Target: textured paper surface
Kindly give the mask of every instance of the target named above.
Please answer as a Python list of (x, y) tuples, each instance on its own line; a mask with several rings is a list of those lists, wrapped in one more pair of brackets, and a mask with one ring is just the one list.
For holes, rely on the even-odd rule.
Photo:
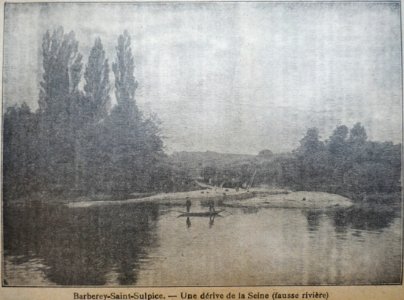
[[(3, 113), (8, 106), (25, 102), (33, 109), (37, 108), (38, 88), (41, 77), (41, 38), (44, 32), (63, 25), (66, 33), (74, 29), (81, 53), (89, 53), (95, 36), (101, 36), (109, 61), (114, 62), (117, 36), (127, 29), (134, 40), (135, 75), (140, 87), (136, 91), (136, 101), (144, 113), (156, 113), (162, 122), (166, 150), (169, 154), (178, 151), (209, 151), (255, 155), (259, 150), (268, 148), (276, 153), (289, 152), (297, 148), (306, 128), (317, 127), (324, 138), (328, 137), (337, 125), (347, 125), (350, 129), (358, 120), (365, 125), (369, 139), (377, 141), (391, 141), (396, 144), (402, 142), (402, 80), (401, 43), (394, 39), (400, 39), (401, 2), (279, 2), (249, 3), (217, 2), (209, 5), (197, 2), (173, 4), (157, 3), (142, 6), (134, 12), (129, 4), (81, 4), (61, 3), (57, 8), (40, 4), (22, 11), (16, 8), (14, 19), (12, 9), (5, 25), (15, 29), (5, 34), (2, 30), (3, 56)], [(245, 259), (234, 260), (239, 272), (205, 275), (203, 287), (181, 282), (180, 277), (193, 280), (199, 276), (181, 274), (181, 268), (162, 262), (153, 266), (162, 269), (151, 275), (146, 273), (141, 287), (112, 284), (98, 287), (87, 284), (59, 284), (55, 287), (41, 286), (26, 277), (26, 287), (1, 286), (0, 299), (74, 299), (76, 294), (162, 293), (168, 300), (170, 295), (193, 294), (199, 299), (203, 292), (222, 294), (256, 293), (267, 294), (272, 299), (275, 292), (282, 294), (298, 293), (300, 297), (307, 292), (327, 293), (329, 299), (401, 299), (404, 295), (402, 283), (383, 281), (379, 275), (361, 283), (348, 280), (340, 283), (321, 282), (321, 273), (316, 285), (304, 283), (297, 286), (290, 285), (287, 279), (255, 280), (249, 279), (254, 272), (249, 264), (251, 254), (245, 251)], [(195, 260), (195, 267), (204, 268), (205, 264), (227, 262), (219, 253), (202, 253), (203, 260)], [(162, 286), (173, 286), (165, 288), (153, 283), (153, 276), (163, 276)], [(323, 264), (324, 274), (334, 274), (332, 265)], [(266, 266), (260, 266), (256, 273), (267, 277)], [(206, 276), (222, 277), (219, 283), (206, 280)], [(291, 274), (290, 280), (305, 278), (304, 274)], [(260, 226), (251, 225), (251, 240)], [(181, 253), (181, 246), (171, 245), (171, 251)], [(166, 47), (168, 51), (158, 51), (155, 45)], [(276, 257), (282, 257), (282, 250), (275, 250)], [(375, 270), (385, 261), (375, 261)], [(116, 96), (112, 93), (112, 105), (117, 102)], [(314, 258), (306, 262), (312, 265), (317, 262)], [(136, 47), (136, 40), (142, 40), (140, 48)], [(220, 226), (220, 220), (215, 220), (214, 228)], [(224, 253), (233, 253), (231, 249), (223, 249)], [(212, 273), (221, 268), (211, 266)], [(271, 50), (271, 43), (280, 46)], [(192, 221), (195, 228), (199, 221)], [(32, 47), (32, 51), (26, 51), (26, 47)], [(179, 282), (173, 285), (164, 282)], [(357, 268), (354, 263), (349, 268)]]

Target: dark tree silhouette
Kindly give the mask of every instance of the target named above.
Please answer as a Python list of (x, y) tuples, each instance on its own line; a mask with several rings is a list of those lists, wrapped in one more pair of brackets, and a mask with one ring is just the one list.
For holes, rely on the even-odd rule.
[(19, 107), (8, 107), (4, 115), (3, 148), (3, 190), (4, 200), (13, 197), (20, 197), (27, 196), (29, 192), (37, 189), (39, 184), (38, 178), (36, 175), (36, 163), (39, 156), (37, 134), (38, 122), (37, 115), (31, 112), (29, 107), (24, 103)]
[[(27, 105), (9, 108), (5, 114), (4, 132), (5, 174), (4, 186), (10, 198), (23, 196), (35, 191), (65, 196), (118, 192), (145, 191), (152, 189), (163, 189), (166, 185), (158, 170), (164, 170), (163, 174), (171, 174), (163, 149), (163, 142), (160, 136), (160, 129), (156, 117), (145, 118), (135, 103), (135, 93), (137, 85), (134, 75), (135, 68), (130, 36), (127, 32), (119, 36), (113, 70), (115, 77), (115, 92), (117, 103), (111, 110), (109, 66), (100, 38), (96, 39), (90, 52), (82, 79), (82, 57), (78, 49), (78, 43), (73, 32), (67, 33), (61, 27), (51, 32), (46, 32), (43, 37), (42, 50), (43, 77), (40, 83), (39, 108), (36, 113), (32, 113)], [(82, 91), (80, 84), (84, 79)]]
[(118, 44), (116, 48), (116, 59), (112, 67), (115, 77), (115, 92), (117, 101), (117, 105), (113, 108), (109, 117), (106, 123), (108, 139), (107, 137), (108, 144), (103, 147), (109, 151), (107, 155), (112, 163), (108, 173), (108, 184), (114, 192), (143, 191), (149, 189), (152, 184), (152, 177), (153, 170), (157, 165), (163, 156), (163, 144), (159, 134), (159, 129), (156, 123), (151, 119), (145, 119), (141, 113), (135, 101), (135, 92), (138, 84), (134, 76), (134, 60), (131, 47), (131, 39), (126, 30), (118, 39)]
[(85, 82), (84, 89), (85, 95), (89, 102), (90, 106), (90, 111), (92, 114), (92, 121), (97, 122), (107, 116), (110, 105), (110, 103), (109, 63), (105, 56), (105, 52), (100, 38), (97, 38), (91, 50), (84, 75)]
[(202, 176), (206, 182), (211, 178), (218, 178), (219, 182), (230, 175), (234, 182), (245, 182), (255, 170), (257, 171), (254, 183), (287, 188), (294, 190), (322, 191), (340, 194), (351, 198), (357, 201), (368, 201), (372, 203), (390, 203), (394, 201), (400, 201), (401, 181), (401, 144), (396, 145), (391, 142), (383, 142), (368, 141), (365, 128), (358, 122), (350, 129), (344, 125), (337, 126), (326, 142), (321, 140), (317, 128), (310, 128), (300, 142), (300, 146), (290, 154), (275, 154), (269, 159), (259, 155), (252, 161), (245, 160), (230, 166), (203, 169)]
[[(190, 179), (195, 171), (169, 160), (165, 153), (157, 116), (145, 117), (137, 105), (135, 95), (138, 84), (135, 77), (135, 67), (131, 39), (127, 31), (118, 37), (115, 60), (112, 65), (115, 81), (116, 105), (111, 108), (111, 85), (109, 81), (109, 64), (100, 38), (96, 39), (90, 52), (82, 78), (83, 64), (77, 41), (73, 32), (67, 33), (61, 27), (51, 32), (45, 32), (42, 43), (43, 71), (38, 102), (40, 108), (33, 113), (26, 104), (8, 108), (4, 115), (4, 175), (3, 186), (5, 199), (27, 197), (43, 192), (62, 196), (108, 194), (119, 193), (127, 195), (133, 192), (158, 191), (177, 191), (193, 188)], [(343, 125), (336, 127), (327, 141), (321, 141), (318, 128), (310, 128), (301, 140), (298, 148), (291, 153), (280, 155), (264, 150), (252, 158), (223, 163), (224, 157), (201, 169), (203, 179), (210, 183), (236, 187), (248, 183), (255, 173), (254, 183), (285, 187), (298, 190), (313, 190), (337, 193), (359, 200), (386, 201), (399, 198), (401, 187), (401, 145), (388, 142), (369, 141), (364, 126), (357, 122), (351, 129)]]
[(39, 176), (42, 180), (45, 189), (61, 191), (74, 185), (76, 180), (77, 157), (76, 152), (78, 143), (76, 135), (78, 128), (83, 127), (81, 108), (83, 100), (82, 94), (78, 89), (81, 78), (82, 62), (82, 56), (78, 51), (78, 43), (73, 32), (65, 34), (61, 26), (51, 34), (47, 31), (43, 38), (42, 48), (43, 64), (43, 78), (41, 85), (39, 100), (39, 130), (38, 135), (42, 154), (37, 164)]
[(348, 133), (349, 130), (347, 126), (343, 125), (339, 126), (334, 130), (332, 135), (331, 135), (327, 144), (328, 150), (330, 153), (336, 156), (343, 156), (345, 155)]
[(86, 101), (82, 107), (87, 122), (80, 134), (80, 144), (83, 156), (81, 163), (82, 177), (80, 181), (83, 184), (82, 189), (84, 193), (89, 193), (93, 195), (98, 191), (102, 190), (105, 176), (108, 169), (109, 162), (105, 155), (103, 141), (105, 137), (105, 131), (102, 130), (111, 104), (110, 93), (111, 88), (109, 80), (109, 68), (108, 59), (106, 59), (105, 52), (100, 38), (96, 38), (90, 53), (84, 74), (84, 97)]
[(367, 134), (365, 128), (360, 124), (362, 123), (356, 123), (350, 131), (349, 140), (350, 143), (359, 144), (363, 144), (366, 142), (367, 138)]

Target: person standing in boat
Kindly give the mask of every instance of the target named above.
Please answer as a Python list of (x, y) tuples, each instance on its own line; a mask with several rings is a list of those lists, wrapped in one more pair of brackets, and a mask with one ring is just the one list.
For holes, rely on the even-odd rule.
[(187, 198), (186, 203), (186, 208), (188, 214), (190, 212), (190, 208), (192, 204), (189, 198)]
[(215, 211), (214, 205), (214, 201), (213, 200), (209, 200), (208, 203), (209, 207), (209, 211), (210, 213), (214, 213)]

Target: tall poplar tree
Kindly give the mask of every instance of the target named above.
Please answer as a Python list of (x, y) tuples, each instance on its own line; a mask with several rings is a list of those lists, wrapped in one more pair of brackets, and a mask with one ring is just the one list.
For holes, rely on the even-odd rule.
[(144, 118), (136, 103), (135, 94), (138, 84), (134, 76), (135, 66), (131, 46), (131, 38), (126, 30), (118, 39), (118, 44), (116, 48), (116, 59), (112, 66), (115, 79), (115, 92), (117, 104), (112, 110), (110, 115), (109, 122), (111, 157), (111, 181), (114, 189), (118, 191), (144, 191), (151, 188), (153, 178), (152, 173), (162, 155), (162, 142), (159, 136), (159, 129), (157, 125), (153, 120)]
[(140, 164), (141, 151), (143, 144), (140, 138), (141, 124), (141, 116), (139, 111), (135, 102), (135, 92), (137, 87), (137, 83), (134, 76), (134, 60), (131, 48), (131, 39), (126, 30), (118, 39), (118, 44), (116, 48), (116, 58), (112, 66), (115, 79), (115, 94), (117, 103), (113, 108), (110, 115), (108, 127), (110, 134), (110, 149), (112, 152), (110, 156), (112, 165), (110, 171), (111, 176), (110, 181), (113, 190), (117, 192), (126, 192), (136, 189), (139, 185), (139, 174), (142, 172)]
[(84, 75), (85, 83), (84, 88), (84, 92), (90, 106), (90, 111), (92, 112), (91, 121), (96, 123), (107, 116), (110, 103), (109, 63), (106, 58), (104, 49), (100, 38), (97, 38), (94, 43), (89, 56)]
[(82, 148), (84, 152), (84, 176), (82, 183), (87, 189), (87, 193), (95, 194), (99, 190), (105, 189), (104, 182), (111, 164), (108, 154), (109, 149), (106, 138), (107, 134), (105, 122), (108, 116), (109, 109), (111, 104), (109, 75), (110, 71), (108, 60), (100, 38), (96, 38), (93, 46), (90, 52), (84, 75), (85, 84), (84, 85), (84, 96), (86, 100), (87, 121), (86, 128), (82, 142)]
[(65, 34), (63, 28), (60, 27), (51, 34), (49, 31), (44, 34), (42, 45), (43, 69), (43, 77), (40, 84), (39, 107), (40, 120), (39, 129), (39, 136), (41, 143), (41, 148), (42, 157), (38, 163), (39, 175), (44, 181), (43, 183), (52, 189), (65, 190), (67, 186), (72, 186), (75, 176), (74, 166), (76, 160), (75, 155), (76, 143), (75, 136), (77, 129), (81, 124), (81, 109), (83, 100), (81, 93), (78, 88), (81, 78), (82, 62), (82, 56), (78, 51), (78, 43), (75, 38), (74, 32)]

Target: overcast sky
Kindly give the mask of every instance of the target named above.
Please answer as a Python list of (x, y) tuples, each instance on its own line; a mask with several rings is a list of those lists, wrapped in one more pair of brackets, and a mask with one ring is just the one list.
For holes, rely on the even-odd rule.
[(111, 62), (115, 59), (114, 51), (118, 35), (126, 29), (131, 34), (136, 66), (135, 75), (140, 85), (136, 93), (136, 102), (146, 113), (155, 112), (161, 120), (167, 151), (211, 151), (254, 154), (265, 148), (278, 152), (289, 151), (296, 147), (307, 129), (316, 126), (325, 139), (337, 125), (345, 124), (351, 126), (358, 121), (364, 124), (371, 139), (375, 140), (400, 142), (402, 105), (401, 72), (400, 11), (399, 3), (324, 3), (195, 3), (81, 4), (7, 4), (4, 43), (4, 102), (6, 106), (25, 101), (36, 110), (42, 69), (40, 49), (43, 33), (62, 25), (66, 32), (73, 30), (79, 42), (80, 51), (86, 59), (95, 38), (100, 36)]

